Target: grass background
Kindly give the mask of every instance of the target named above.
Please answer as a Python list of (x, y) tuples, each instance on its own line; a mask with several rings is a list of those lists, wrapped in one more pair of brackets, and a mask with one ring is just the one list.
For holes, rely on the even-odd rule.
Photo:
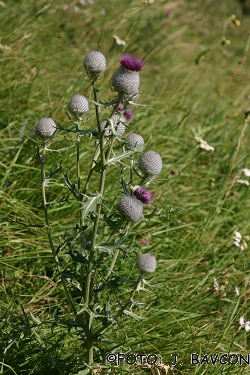
[[(0, 303), (1, 324), (0, 337), (0, 374), (84, 374), (84, 349), (70, 320), (63, 291), (56, 277), (45, 230), (38, 227), (26, 227), (28, 223), (43, 224), (39, 166), (36, 161), (34, 144), (25, 137), (33, 137), (33, 127), (42, 116), (52, 116), (60, 125), (68, 125), (64, 107), (75, 93), (90, 94), (89, 83), (82, 66), (83, 57), (92, 49), (100, 49), (107, 57), (108, 67), (101, 85), (101, 97), (107, 99), (112, 97), (108, 81), (119, 64), (120, 55), (125, 51), (145, 59), (146, 64), (141, 74), (141, 93), (140, 102), (153, 107), (137, 108), (129, 129), (141, 133), (148, 142), (148, 149), (155, 149), (161, 153), (164, 165), (158, 181), (152, 186), (155, 196), (154, 206), (163, 211), (161, 215), (134, 225), (131, 232), (134, 236), (131, 255), (124, 261), (120, 260), (124, 275), (134, 275), (137, 252), (153, 252), (157, 258), (158, 266), (156, 272), (146, 279), (154, 285), (150, 294), (141, 292), (137, 299), (147, 303), (142, 315), (146, 319), (140, 322), (124, 316), (117, 330), (112, 331), (100, 345), (96, 360), (101, 362), (106, 353), (113, 352), (159, 354), (166, 365), (172, 359), (171, 353), (179, 353), (177, 366), (167, 371), (171, 374), (250, 374), (249, 366), (209, 365), (191, 366), (190, 355), (195, 352), (199, 354), (249, 353), (249, 333), (239, 327), (240, 315), (250, 320), (249, 307), (249, 187), (235, 181), (241, 168), (250, 167), (249, 152), (249, 129), (245, 125), (245, 111), (250, 107), (249, 48), (249, 17), (237, 0), (217, 1), (110, 1), (106, 3), (101, 0), (64, 3), (58, 0), (16, 2), (9, 0), (0, 3), (1, 38), (0, 42), (1, 62), (0, 174), (1, 178), (0, 199), (1, 224), (0, 231), (1, 270)], [(73, 203), (67, 206), (55, 206), (50, 212), (54, 232), (58, 240), (71, 230), (77, 208)], [(115, 368), (112, 373), (150, 373), (154, 370), (133, 366), (129, 369)], [(200, 136), (216, 149), (213, 153), (199, 149), (194, 136)], [(233, 244), (233, 234), (237, 229), (242, 234), (245, 245), (243, 252)], [(51, 199), (60, 198), (66, 191), (60, 180), (54, 184)], [(113, 174), (106, 194), (111, 204), (117, 202), (117, 189), (112, 188)], [(91, 144), (87, 142), (82, 154), (82, 166), (88, 166)], [(54, 149), (64, 147), (68, 143), (59, 132), (53, 144)], [(71, 165), (71, 152), (58, 156), (66, 167)], [(51, 328), (58, 313), (66, 324)], [(117, 45), (112, 35), (117, 35), (126, 42), (125, 46)], [(230, 18), (233, 13), (242, 22), (238, 28)], [(220, 286), (217, 292), (214, 287), (214, 276)], [(222, 44), (223, 37), (230, 40), (230, 44)], [(241, 293), (237, 296), (234, 289), (237, 284)], [(168, 213), (170, 207), (180, 211)], [(142, 239), (148, 239), (149, 244), (145, 245)]]

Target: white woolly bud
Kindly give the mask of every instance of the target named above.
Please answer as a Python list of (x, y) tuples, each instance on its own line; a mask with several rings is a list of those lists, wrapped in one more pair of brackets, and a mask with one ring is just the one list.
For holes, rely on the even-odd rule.
[(75, 94), (71, 99), (68, 104), (68, 108), (71, 114), (75, 116), (76, 117), (80, 118), (86, 113), (89, 111), (89, 103), (87, 99), (84, 95), (80, 94)]
[(91, 78), (93, 78), (102, 72), (106, 69), (106, 59), (104, 55), (101, 52), (97, 51), (94, 50), (89, 52), (84, 59), (83, 64), (88, 74)]
[(144, 147), (144, 141), (143, 137), (139, 134), (135, 133), (131, 133), (126, 139), (125, 142), (128, 148), (130, 148), (134, 150), (142, 151)]
[(150, 253), (145, 253), (140, 256), (137, 262), (137, 265), (141, 272), (151, 273), (155, 271), (157, 263), (156, 264), (156, 259), (154, 255)]
[(141, 156), (138, 162), (138, 166), (141, 171), (145, 174), (155, 175), (159, 174), (162, 168), (162, 159), (159, 153), (155, 151), (148, 151)]
[(44, 117), (38, 121), (34, 130), (35, 133), (40, 139), (47, 140), (53, 137), (57, 129), (56, 126), (56, 124), (52, 118), (48, 117)]
[(143, 204), (133, 196), (127, 195), (119, 199), (118, 205), (117, 207), (119, 211), (131, 221), (136, 222), (138, 221), (142, 218), (143, 214)]

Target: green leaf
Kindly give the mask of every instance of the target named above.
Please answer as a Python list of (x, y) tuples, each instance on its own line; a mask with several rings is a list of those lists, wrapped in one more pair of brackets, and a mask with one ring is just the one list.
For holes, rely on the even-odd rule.
[(113, 250), (117, 249), (117, 245), (111, 244), (112, 243), (108, 243), (106, 244), (101, 244), (96, 246), (96, 249), (100, 250), (100, 251), (109, 253), (111, 255)]
[(121, 243), (125, 241), (121, 240), (114, 243), (102, 243), (96, 246), (96, 250), (97, 249), (104, 252), (109, 252), (107, 253), (112, 254), (112, 251), (115, 250), (119, 249), (123, 251), (125, 251), (127, 250), (127, 246), (123, 243)]
[(146, 320), (146, 319), (131, 312), (132, 311), (124, 310), (124, 314), (132, 317), (136, 320), (142, 321), (140, 320)]
[(118, 163), (125, 158), (130, 156), (134, 154), (136, 152), (131, 150), (129, 151), (128, 151), (124, 153), (113, 156), (112, 158), (108, 160), (107, 165), (107, 166), (114, 165)]
[(100, 195), (96, 195), (96, 196), (86, 198), (88, 199), (82, 203), (82, 209), (81, 207), (82, 213), (82, 220), (84, 220), (90, 212), (92, 212), (96, 210), (97, 205), (101, 203), (102, 202), (102, 198)]

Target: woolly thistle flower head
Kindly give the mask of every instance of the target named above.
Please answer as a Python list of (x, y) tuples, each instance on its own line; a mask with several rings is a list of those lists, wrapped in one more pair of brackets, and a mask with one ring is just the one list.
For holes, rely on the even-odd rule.
[(52, 138), (56, 132), (57, 128), (56, 129), (56, 124), (52, 118), (48, 117), (42, 117), (37, 123), (35, 127), (34, 131), (37, 136), (38, 137), (44, 141), (48, 140)]
[(153, 195), (151, 191), (151, 190), (146, 189), (143, 187), (138, 187), (133, 193), (135, 197), (139, 200), (145, 205), (146, 205), (153, 201)]
[(120, 60), (120, 64), (125, 68), (131, 71), (135, 71), (139, 72), (143, 67), (145, 64), (145, 63), (142, 59), (138, 58), (136, 58), (133, 56), (127, 53), (123, 55)]
[(144, 147), (144, 141), (143, 137), (139, 134), (135, 133), (131, 133), (126, 139), (125, 142), (127, 146), (128, 147), (134, 150), (136, 149), (138, 151), (142, 151)]
[(123, 214), (127, 219), (133, 222), (137, 222), (138, 221), (142, 218), (143, 214), (143, 204), (137, 199), (133, 196), (127, 195), (119, 199), (118, 205), (117, 207), (119, 212)]
[(130, 100), (131, 98), (138, 97), (140, 82), (139, 71), (143, 68), (144, 63), (141, 59), (137, 59), (129, 54), (125, 54), (121, 57), (120, 62), (121, 66), (113, 75), (111, 79), (112, 87), (113, 85), (114, 90), (121, 93), (125, 96), (127, 100)]
[(94, 50), (89, 52), (84, 59), (83, 64), (90, 78), (94, 78), (104, 71), (106, 68), (106, 61), (105, 57), (101, 52), (97, 51)]
[(138, 166), (139, 168), (144, 174), (155, 175), (159, 174), (162, 168), (162, 159), (159, 153), (151, 150), (143, 154), (140, 158), (138, 162)]
[(89, 103), (87, 99), (84, 95), (80, 94), (75, 94), (71, 99), (68, 104), (68, 108), (71, 114), (76, 117), (80, 119), (81, 119), (83, 115), (89, 111)]
[(157, 263), (154, 255), (150, 253), (145, 253), (140, 256), (137, 262), (137, 265), (141, 272), (151, 273), (155, 271)]

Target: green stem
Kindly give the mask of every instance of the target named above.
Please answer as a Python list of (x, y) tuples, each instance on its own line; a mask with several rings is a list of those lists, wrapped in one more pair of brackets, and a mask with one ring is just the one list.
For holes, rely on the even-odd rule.
[[(52, 252), (56, 265), (57, 269), (60, 275), (62, 273), (57, 253), (53, 242), (50, 225), (48, 213), (48, 207), (46, 197), (46, 177), (44, 165), (44, 162), (46, 150), (45, 143), (44, 143), (42, 148), (41, 165), (41, 173), (42, 193), (43, 203), (47, 233), (47, 234)], [(73, 301), (69, 292), (65, 281), (63, 277), (61, 277), (61, 279), (65, 293), (72, 311), (76, 317), (77, 312)]]
[[(101, 211), (101, 204), (102, 203), (98, 204), (95, 218), (91, 241), (91, 245), (89, 253), (88, 264), (85, 287), (84, 300), (85, 306), (88, 307), (92, 296), (92, 291), (90, 287), (91, 285), (92, 271), (95, 254), (96, 240), (98, 229)], [(102, 198), (104, 191), (105, 182), (106, 174), (106, 162), (104, 150), (104, 131), (102, 134), (99, 117), (98, 105), (95, 105), (96, 117), (98, 127), (98, 131), (100, 135), (100, 148), (101, 168), (101, 172), (99, 188), (99, 193)], [(86, 323), (86, 327), (85, 332), (86, 336), (87, 356), (87, 363), (89, 364), (93, 363), (93, 343), (94, 345), (93, 336), (93, 325), (90, 321), (90, 317), (88, 312), (86, 311), (85, 315)], [(93, 83), (94, 98), (97, 103), (97, 90)]]
[[(91, 244), (88, 262), (88, 267), (86, 280), (85, 291), (85, 296), (84, 300), (86, 307), (90, 303), (91, 297), (92, 292), (90, 287), (91, 283), (92, 270), (95, 252), (96, 240), (99, 222), (101, 210), (101, 202), (97, 207), (97, 211), (96, 213), (92, 235)], [(105, 183), (106, 173), (106, 163), (104, 149), (104, 134), (102, 134), (100, 124), (98, 107), (99, 106), (95, 105), (96, 116), (98, 127), (99, 134), (101, 134), (100, 141), (100, 146), (101, 168), (101, 174), (99, 188), (99, 194), (103, 197)], [(95, 101), (97, 102), (97, 91), (94, 85), (93, 88)]]
[[(88, 307), (92, 298), (93, 288), (93, 279), (92, 281), (93, 276), (92, 272), (95, 255), (95, 251), (97, 234), (99, 225), (102, 203), (97, 205), (96, 214), (94, 221), (94, 225), (92, 233), (91, 244), (89, 252), (88, 265), (86, 280), (84, 291), (84, 302), (86, 307)], [(96, 118), (97, 122), (100, 141), (99, 145), (100, 145), (101, 172), (99, 187), (99, 193), (102, 198), (104, 194), (105, 181), (106, 177), (107, 166), (105, 153), (104, 148), (104, 135), (105, 131), (102, 131), (100, 123), (99, 114), (99, 109), (98, 105), (95, 105)], [(93, 363), (93, 324), (89, 322), (90, 317), (88, 312), (86, 311), (85, 315), (86, 323), (86, 327), (85, 332), (86, 336), (87, 356), (87, 363), (89, 364)], [(119, 95), (118, 100), (111, 113), (110, 118), (112, 117), (116, 110), (123, 95)], [(94, 98), (95, 102), (98, 102), (97, 97), (97, 90), (93, 81), (93, 88)], [(112, 141), (107, 154), (108, 158), (114, 145)]]
[(88, 174), (85, 185), (83, 191), (84, 194), (86, 194), (89, 186), (90, 180), (92, 176), (92, 174), (94, 170), (94, 168), (97, 162), (97, 160), (100, 154), (100, 143), (98, 142), (96, 146), (96, 147), (92, 161), (91, 167)]
[[(106, 156), (106, 160), (108, 161), (110, 157), (110, 155), (113, 149), (113, 146), (115, 139), (114, 133), (113, 135), (112, 133), (110, 145), (107, 151)], [(114, 114), (116, 111), (119, 105), (122, 100), (124, 94), (123, 93), (119, 93), (117, 102), (113, 109), (111, 114), (109, 118), (111, 119)]]
[[(77, 153), (76, 158), (77, 176), (77, 185), (78, 191), (80, 194), (81, 186), (81, 180), (80, 163), (80, 138), (81, 138), (79, 134), (77, 134)], [(82, 228), (83, 224), (82, 216), (83, 206), (81, 202), (80, 203), (80, 213), (79, 220), (80, 228)], [(82, 253), (82, 240), (80, 245), (81, 255)], [(78, 130), (78, 126), (77, 124), (77, 128)]]
[(141, 186), (143, 186), (145, 182), (149, 177), (149, 175), (148, 174), (144, 174), (139, 184)]
[[(95, 298), (95, 302), (96, 302), (100, 299), (102, 292), (113, 269), (117, 259), (119, 252), (119, 250), (116, 250), (114, 254), (112, 259), (111, 264), (100, 288), (98, 293)], [(113, 230), (108, 239), (107, 242), (111, 241), (113, 237), (117, 234), (122, 225), (126, 219), (125, 217), (122, 217), (118, 223)], [(98, 267), (95, 271), (93, 279), (93, 284), (92, 284), (93, 286), (95, 281), (97, 278), (99, 269)], [(103, 252), (100, 258), (99, 263), (100, 264), (101, 264), (104, 258), (104, 254)]]
[(126, 308), (133, 302), (133, 298), (136, 292), (141, 280), (141, 273), (135, 283), (134, 287), (127, 301), (120, 309), (116, 314), (112, 320), (113, 321), (108, 322), (108, 324), (103, 327), (102, 327), (97, 331), (96, 331), (94, 335), (96, 338), (108, 328), (112, 323), (112, 322), (117, 320), (123, 313)]
[[(95, 252), (96, 240), (100, 217), (102, 204), (100, 203), (97, 207), (97, 211), (96, 213), (92, 235), (90, 252), (88, 264), (88, 268), (86, 281), (85, 292), (85, 305), (88, 306), (92, 296), (91, 284), (92, 270)], [(98, 128), (98, 131), (100, 135), (100, 146), (101, 168), (101, 172), (99, 188), (99, 193), (102, 197), (104, 193), (105, 182), (106, 176), (106, 159), (104, 149), (104, 132), (101, 128), (99, 116), (98, 105), (95, 105), (95, 109)], [(97, 96), (97, 88), (93, 85), (94, 100), (98, 103)], [(119, 95), (117, 103), (112, 112), (110, 116), (111, 117), (117, 108), (120, 100), (120, 96)], [(109, 148), (110, 149), (112, 148), (113, 144), (111, 144)]]
[(77, 181), (78, 191), (80, 192), (81, 179), (80, 174), (80, 137), (78, 133), (77, 138), (77, 155), (76, 159), (77, 158), (76, 162), (77, 166)]
[[(117, 259), (119, 253), (119, 249), (117, 249), (114, 253), (110, 266), (104, 279), (105, 283), (107, 281), (113, 269)], [(110, 241), (118, 231), (119, 230), (126, 219), (125, 217), (122, 217), (118, 224), (114, 229), (109, 238), (108, 241)]]

